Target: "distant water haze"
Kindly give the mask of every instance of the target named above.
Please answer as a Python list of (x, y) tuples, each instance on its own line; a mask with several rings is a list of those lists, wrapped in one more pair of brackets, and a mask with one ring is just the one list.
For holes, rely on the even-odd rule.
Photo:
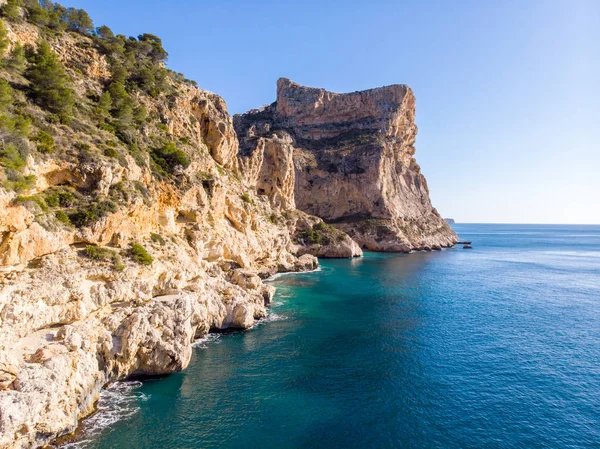
[(600, 26), (600, 2), (593, 0), (504, 0), (499, 2), (457, 1), (392, 2), (380, 0), (370, 2), (321, 0), (278, 2), (156, 0), (124, 2), (120, 0), (69, 0), (67, 6), (84, 7), (99, 24), (105, 23), (121, 34), (134, 35), (149, 31), (162, 37), (170, 54), (169, 66), (224, 97), (234, 114), (275, 101), (275, 81), (283, 75), (305, 85), (345, 92), (398, 83), (410, 84), (417, 97), (417, 123), (420, 129), (416, 157), (429, 183), (433, 203), (443, 216), (453, 217), (459, 222), (564, 223), (600, 223), (600, 208), (595, 205), (600, 188), (600, 125)]

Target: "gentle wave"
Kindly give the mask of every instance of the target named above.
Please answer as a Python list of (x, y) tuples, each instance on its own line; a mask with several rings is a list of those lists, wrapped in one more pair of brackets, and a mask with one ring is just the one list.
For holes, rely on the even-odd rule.
[(191, 345), (194, 348), (198, 348), (203, 349), (207, 348), (210, 343), (213, 343), (220, 338), (221, 334), (213, 333), (209, 333), (203, 337), (198, 339), (194, 341)]
[[(141, 381), (125, 381), (113, 383), (101, 392), (96, 413), (85, 419), (81, 424), (79, 437), (58, 447), (62, 449), (87, 449), (106, 428), (120, 421), (129, 419), (139, 411), (139, 400), (145, 401), (150, 398), (137, 390), (143, 385)], [(196, 340), (190, 345), (194, 348), (205, 349), (210, 345), (217, 342), (223, 334), (210, 333)], [(287, 316), (274, 313), (269, 313), (266, 317), (258, 320), (248, 330), (267, 323), (286, 320)], [(303, 274), (308, 272), (279, 273), (280, 275), (291, 274)], [(272, 305), (278, 307), (285, 303), (278, 301)], [(320, 271), (320, 267), (314, 271)]]
[(279, 321), (286, 320), (289, 318), (287, 316), (281, 315), (274, 313), (270, 313), (264, 318), (257, 320), (255, 324), (254, 324), (248, 329), (252, 329), (263, 324)]
[(296, 275), (312, 273), (323, 271), (322, 270), (320, 266), (313, 270), (309, 271), (291, 272), (289, 272), (277, 273), (264, 280), (268, 282), (273, 281), (283, 276), (292, 275)]
[(61, 449), (86, 449), (104, 429), (119, 421), (130, 418), (139, 411), (139, 400), (146, 401), (149, 397), (138, 391), (143, 382), (135, 381), (126, 381), (124, 382), (115, 382), (101, 392), (97, 408), (98, 411), (82, 422), (81, 429), (82, 439), (76, 439), (60, 446)]

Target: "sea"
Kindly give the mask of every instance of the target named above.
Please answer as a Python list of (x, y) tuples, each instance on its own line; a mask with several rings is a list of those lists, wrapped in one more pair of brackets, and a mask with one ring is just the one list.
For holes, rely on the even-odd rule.
[(98, 413), (84, 421), (80, 434), (64, 448), (188, 448), (362, 448), (600, 448), (600, 226), (456, 224), (454, 228), (462, 240), (472, 241), (472, 249), (455, 248), (440, 251), (405, 254), (366, 253), (362, 259), (321, 260), (321, 268), (313, 273), (282, 275), (270, 281), (278, 289), (268, 318), (248, 331), (211, 335), (195, 343), (192, 361), (186, 371), (159, 379), (114, 384), (102, 394)]

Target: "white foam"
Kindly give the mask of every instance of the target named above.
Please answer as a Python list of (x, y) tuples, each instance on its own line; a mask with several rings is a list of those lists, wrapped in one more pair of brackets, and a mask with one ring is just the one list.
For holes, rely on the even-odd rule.
[(100, 393), (100, 397), (97, 408), (97, 412), (88, 418), (82, 421), (81, 428), (82, 439), (76, 439), (61, 446), (60, 449), (84, 449), (88, 447), (105, 428), (118, 422), (130, 418), (139, 411), (138, 400), (147, 401), (150, 397), (137, 390), (143, 385), (138, 381), (127, 382), (117, 382), (110, 385)]
[(252, 325), (249, 329), (252, 329), (263, 324), (279, 321), (286, 320), (289, 318), (287, 316), (281, 315), (274, 313), (269, 313), (265, 318), (259, 319), (256, 323)]
[(309, 271), (289, 272), (277, 273), (271, 276), (264, 281), (270, 282), (268, 281), (273, 281), (283, 276), (294, 275), (298, 275), (312, 273), (323, 271), (322, 270), (320, 266), (313, 270)]
[(213, 333), (209, 333), (203, 337), (193, 342), (191, 346), (195, 348), (198, 348), (203, 349), (207, 348), (209, 344), (214, 342), (220, 338), (221, 334)]

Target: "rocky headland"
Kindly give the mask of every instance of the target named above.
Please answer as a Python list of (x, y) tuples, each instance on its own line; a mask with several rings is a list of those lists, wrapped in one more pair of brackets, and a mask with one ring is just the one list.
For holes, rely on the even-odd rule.
[[(282, 77), (277, 84), (277, 101), (271, 105), (234, 117), (234, 124), (240, 140), (240, 160), (251, 160), (266, 152), (286, 158), (285, 174), (270, 173), (263, 179), (276, 179), (281, 185), (281, 193), (299, 209), (309, 214), (320, 217), (326, 222), (347, 233), (363, 248), (375, 251), (403, 252), (438, 249), (454, 245), (457, 237), (431, 204), (427, 183), (414, 157), (417, 128), (415, 121), (415, 97), (407, 85), (395, 85), (346, 94), (336, 94), (323, 89), (304, 87)], [(258, 193), (269, 192), (258, 183)], [(295, 182), (288, 182), (292, 170), (295, 175)]]
[(235, 118), (236, 127), (221, 97), (198, 88), (195, 83), (165, 68), (166, 54), (158, 37), (144, 34), (135, 39), (113, 34), (107, 27), (93, 28), (84, 11), (62, 9), (58, 4), (1, 0), (0, 57), (0, 419), (0, 448), (30, 448), (43, 446), (76, 428), (79, 420), (93, 412), (99, 393), (106, 384), (133, 376), (162, 375), (185, 369), (190, 360), (192, 341), (218, 328), (247, 328), (265, 316), (275, 289), (262, 281), (276, 272), (315, 270), (319, 257), (361, 257), (363, 248), (384, 251), (442, 248), (457, 239), (431, 205), (424, 177), (414, 159), (414, 96), (406, 86), (392, 86), (359, 93), (339, 95), (279, 80), (277, 104)]

